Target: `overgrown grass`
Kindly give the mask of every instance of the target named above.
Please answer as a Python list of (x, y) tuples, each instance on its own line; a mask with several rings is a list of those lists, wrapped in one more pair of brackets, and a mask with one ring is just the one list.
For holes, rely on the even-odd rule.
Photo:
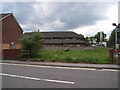
[(41, 60), (53, 62), (64, 62), (79, 63), (77, 62), (86, 63), (93, 63), (102, 64), (106, 64), (111, 63), (110, 61), (109, 50), (106, 48), (96, 48), (98, 49), (89, 50), (73, 51), (69, 50), (71, 51), (62, 50), (52, 51), (44, 50), (40, 52), (40, 55), (42, 56), (39, 57)]

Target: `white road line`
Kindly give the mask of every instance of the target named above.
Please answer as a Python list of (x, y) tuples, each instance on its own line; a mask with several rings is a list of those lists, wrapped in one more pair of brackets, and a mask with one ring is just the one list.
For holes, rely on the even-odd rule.
[(120, 70), (116, 70), (108, 69), (103, 69), (103, 71), (120, 71)]
[(48, 68), (52, 68), (65, 69), (73, 69), (84, 70), (88, 70), (101, 71), (120, 71), (120, 70), (107, 69), (103, 69), (99, 70), (94, 68), (78, 68), (70, 67), (66, 67), (52, 66), (48, 66), (36, 65), (32, 65), (24, 64), (20, 64), (6, 63), (0, 63), (0, 64), (7, 65), (13, 65), (20, 66), (31, 67), (35, 67)]
[(32, 77), (24, 76), (15, 75), (9, 74), (0, 73), (0, 75), (5, 76), (18, 78), (28, 79), (33, 80), (41, 81), (54, 82), (59, 83), (70, 84), (74, 84), (74, 82), (66, 81), (57, 80), (45, 79)]

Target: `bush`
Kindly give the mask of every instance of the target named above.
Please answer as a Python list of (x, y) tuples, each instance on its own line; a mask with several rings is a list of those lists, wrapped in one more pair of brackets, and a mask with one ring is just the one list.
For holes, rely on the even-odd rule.
[(21, 56), (23, 58), (36, 58), (40, 57), (40, 53), (42, 46), (43, 41), (42, 38), (42, 34), (41, 36), (40, 32), (33, 32), (31, 37), (26, 36), (21, 39), (21, 50), (24, 51), (25, 51), (29, 54), (26, 54), (22, 53)]

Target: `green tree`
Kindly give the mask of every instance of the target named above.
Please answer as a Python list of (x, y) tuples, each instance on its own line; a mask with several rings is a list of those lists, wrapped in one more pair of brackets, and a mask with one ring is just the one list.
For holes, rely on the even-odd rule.
[[(109, 47), (115, 48), (115, 28), (111, 33), (111, 35), (110, 35), (108, 43)], [(119, 41), (120, 39), (120, 35), (119, 31), (117, 35), (118, 39)]]
[[(100, 32), (99, 32), (93, 37), (95, 38), (95, 42), (98, 43), (100, 42)], [(103, 31), (102, 33), (102, 41), (104, 42), (108, 41), (106, 39), (106, 33), (105, 35)]]
[(82, 38), (81, 39), (85, 40), (84, 35), (80, 34), (78, 35)]
[[(31, 37), (27, 36), (23, 37), (21, 40), (21, 50), (26, 51), (28, 51), (28, 57), (31, 58), (35, 58), (39, 57), (39, 52), (41, 49), (43, 45), (43, 43), (42, 36), (40, 32), (33, 32)], [(22, 55), (23, 57), (27, 57), (27, 55)]]
[(92, 35), (91, 37), (87, 37), (85, 38), (86, 42), (86, 46), (90, 46), (95, 43), (95, 41), (94, 43), (95, 39)]

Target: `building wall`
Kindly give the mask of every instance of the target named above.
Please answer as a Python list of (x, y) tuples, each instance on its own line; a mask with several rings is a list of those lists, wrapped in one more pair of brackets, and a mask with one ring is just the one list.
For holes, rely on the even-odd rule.
[(2, 49), (9, 49), (10, 47), (11, 42), (14, 42), (16, 46), (17, 44), (19, 47), (18, 42), (19, 44), (19, 39), (22, 37), (23, 33), (23, 31), (16, 20), (12, 14), (10, 15), (4, 19), (2, 21)]
[(4, 60), (8, 60), (6, 59), (11, 60), (19, 60), (20, 58), (20, 53), (21, 53), (20, 49), (3, 49), (2, 52), (2, 59)]
[(64, 46), (62, 47), (67, 46), (75, 46), (76, 47), (85, 46), (85, 44), (83, 43), (74, 43), (76, 44), (72, 43), (68, 43), (70, 44), (64, 43), (54, 43), (50, 44), (52, 43), (49, 43), (45, 44), (42, 45), (46, 46)]

